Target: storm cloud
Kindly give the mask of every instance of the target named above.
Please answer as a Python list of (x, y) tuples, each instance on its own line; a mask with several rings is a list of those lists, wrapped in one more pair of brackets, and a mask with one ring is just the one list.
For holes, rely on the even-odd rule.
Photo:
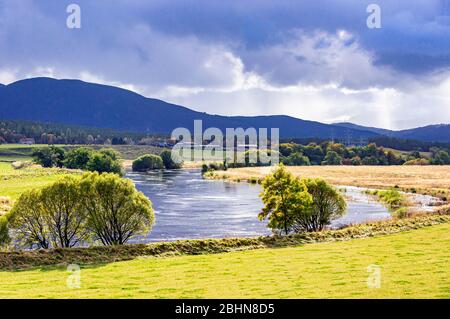
[[(450, 0), (413, 0), (408, 2), (347, 0), (333, 1), (269, 1), (265, 0), (231, 1), (154, 1), (134, 0), (96, 1), (78, 0), (66, 1), (0, 0), (0, 82), (5, 84), (28, 77), (47, 76), (58, 78), (73, 78), (119, 86), (136, 91), (146, 96), (159, 98), (210, 113), (230, 115), (283, 114), (325, 122), (350, 121), (362, 124), (398, 129), (450, 121)], [(82, 29), (67, 29), (66, 24), (66, 6), (76, 2), (81, 8)], [(381, 7), (381, 29), (369, 29), (366, 24), (368, 5), (374, 1)]]

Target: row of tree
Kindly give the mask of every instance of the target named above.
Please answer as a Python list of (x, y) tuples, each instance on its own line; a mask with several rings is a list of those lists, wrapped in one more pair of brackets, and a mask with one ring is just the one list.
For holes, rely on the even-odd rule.
[(0, 242), (5, 243), (12, 240), (14, 245), (24, 248), (63, 248), (95, 242), (105, 245), (120, 245), (124, 244), (133, 237), (139, 234), (145, 235), (150, 231), (154, 221), (154, 214), (150, 200), (143, 194), (137, 191), (131, 180), (121, 178), (115, 174), (87, 173), (80, 178), (71, 176), (65, 177), (54, 183), (41, 189), (24, 192), (16, 202), (11, 210), (3, 220), (8, 222), (0, 223)]
[(382, 147), (379, 147), (373, 143), (363, 146), (348, 147), (338, 143), (325, 142), (320, 144), (311, 143), (307, 145), (303, 145), (290, 143), (280, 145), (280, 160), (283, 164), (291, 166), (312, 165), (401, 165), (405, 164), (436, 165), (446, 165), (450, 164), (450, 157), (448, 153), (445, 149), (434, 147), (430, 148), (431, 155), (428, 158), (418, 151), (413, 151), (405, 155), (396, 153), (391, 150), (386, 150)]
[(114, 149), (102, 149), (98, 151), (84, 147), (75, 148), (68, 151), (61, 147), (53, 146), (48, 146), (46, 147), (35, 148), (32, 153), (33, 161), (38, 164), (44, 167), (63, 167), (73, 169), (78, 169), (90, 171), (96, 171), (100, 173), (106, 172), (122, 175), (122, 168), (118, 154)]

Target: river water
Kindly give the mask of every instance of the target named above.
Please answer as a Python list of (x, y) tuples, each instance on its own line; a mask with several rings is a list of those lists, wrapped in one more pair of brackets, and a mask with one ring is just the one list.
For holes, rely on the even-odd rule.
[[(133, 240), (138, 242), (171, 241), (181, 239), (208, 238), (245, 237), (268, 235), (272, 232), (266, 227), (267, 221), (259, 221), (257, 216), (262, 207), (262, 203), (258, 195), (261, 189), (260, 185), (253, 185), (245, 182), (236, 183), (203, 179), (200, 171), (196, 169), (188, 170), (173, 170), (157, 171), (146, 173), (127, 173), (126, 177), (132, 180), (138, 189), (151, 199), (155, 213), (156, 222), (151, 232), (146, 236)], [(390, 212), (381, 204), (373, 200), (356, 187), (345, 187), (348, 207), (346, 215), (332, 223), (332, 227), (338, 227), (346, 224), (390, 218)]]

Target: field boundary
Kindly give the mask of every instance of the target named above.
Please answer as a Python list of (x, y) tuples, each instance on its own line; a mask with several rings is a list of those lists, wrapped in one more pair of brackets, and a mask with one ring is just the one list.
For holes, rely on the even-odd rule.
[(82, 248), (72, 248), (26, 251), (12, 251), (0, 252), (0, 270), (20, 270), (46, 266), (50, 266), (74, 264), (84, 265), (109, 263), (134, 259), (140, 257), (161, 257), (187, 255), (212, 254), (244, 250), (268, 248), (277, 248), (297, 246), (310, 243), (341, 241), (387, 235), (450, 222), (450, 215), (445, 212), (441, 214), (426, 214), (404, 219), (397, 219), (350, 226), (339, 230), (329, 230), (318, 232), (297, 234), (286, 236), (271, 236), (248, 238), (203, 239), (193, 240), (185, 240), (170, 242), (163, 242), (147, 244), (131, 244), (120, 246), (97, 246)]

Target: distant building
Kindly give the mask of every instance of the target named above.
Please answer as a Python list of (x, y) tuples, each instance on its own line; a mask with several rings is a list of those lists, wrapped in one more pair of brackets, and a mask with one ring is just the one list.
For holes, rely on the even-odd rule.
[(22, 138), (19, 140), (19, 144), (29, 144), (27, 145), (35, 144), (35, 139), (33, 138)]

